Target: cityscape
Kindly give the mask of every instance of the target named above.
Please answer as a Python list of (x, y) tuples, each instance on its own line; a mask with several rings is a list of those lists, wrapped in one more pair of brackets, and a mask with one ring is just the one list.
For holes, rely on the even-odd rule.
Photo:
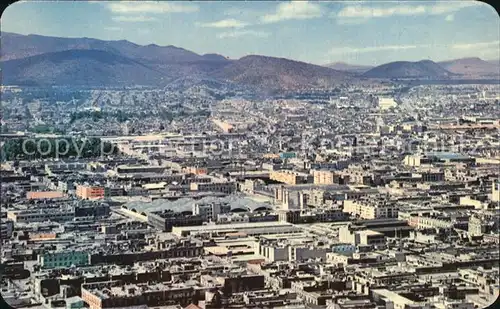
[(476, 1), (277, 1), (271, 2), (136, 1), (23, 1), (11, 5), (2, 14), (1, 49), (0, 179), (1, 231), (0, 296), (9, 307), (22, 309), (208, 309), (212, 308), (343, 309), (458, 309), (497, 308), (500, 284), (500, 17), (490, 5)]

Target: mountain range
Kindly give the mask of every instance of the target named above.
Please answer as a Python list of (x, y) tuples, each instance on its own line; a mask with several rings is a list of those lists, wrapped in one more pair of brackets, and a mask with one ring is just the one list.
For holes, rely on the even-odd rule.
[(337, 70), (355, 73), (370, 78), (445, 78), (451, 77), (456, 78), (494, 78), (498, 79), (500, 76), (500, 59), (486, 61), (476, 57), (471, 57), (439, 62), (434, 62), (430, 60), (424, 60), (415, 62), (403, 61), (392, 62), (375, 67), (364, 65), (349, 64), (341, 62), (326, 65), (326, 66)]
[(464, 58), (455, 60), (439, 62), (441, 66), (450, 72), (464, 76), (477, 77), (485, 76), (498, 77), (500, 74), (500, 60), (485, 61), (476, 57), (471, 58)]
[(363, 76), (371, 78), (448, 78), (455, 74), (446, 70), (438, 64), (430, 60), (423, 60), (417, 62), (401, 61), (393, 62), (381, 65), (371, 69), (362, 74)]
[(352, 76), (352, 74), (302, 62), (285, 59), (254, 55), (232, 60), (217, 54), (200, 55), (184, 49), (173, 46), (160, 46), (152, 44), (144, 46), (125, 41), (106, 41), (88, 38), (60, 38), (35, 35), (22, 35), (3, 32), (1, 36), (2, 50), (1, 54), (3, 79), (3, 84), (54, 85), (65, 84), (87, 86), (100, 85), (164, 85), (182, 80), (183, 84), (188, 79), (196, 80), (211, 79), (252, 87), (274, 89), (295, 89), (315, 87), (331, 87)]
[(404, 78), (432, 78), (489, 77), (498, 75), (498, 63), (490, 63), (477, 58), (469, 58), (437, 63), (427, 60), (416, 62), (398, 61), (375, 67), (338, 63), (322, 66), (281, 58), (253, 55), (246, 56), (239, 59), (230, 59), (220, 54), (207, 54), (201, 55), (176, 46), (140, 45), (125, 40), (109, 41), (87, 38), (64, 38), (35, 35), (23, 35), (1, 31), (1, 48), (2, 82), (6, 85), (66, 85), (89, 86), (118, 86), (141, 85), (163, 86), (175, 84), (188, 84), (192, 81), (197, 83), (226, 84), (269, 90), (293, 90), (332, 87), (343, 83), (365, 81), (372, 78), (381, 79)]

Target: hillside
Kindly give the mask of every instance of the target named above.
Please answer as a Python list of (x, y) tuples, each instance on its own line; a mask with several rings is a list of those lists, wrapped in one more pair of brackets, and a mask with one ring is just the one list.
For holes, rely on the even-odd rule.
[(347, 80), (354, 75), (349, 73), (339, 71), (324, 67), (286, 59), (262, 56), (250, 55), (233, 62), (219, 70), (214, 72), (214, 76), (218, 78), (240, 84), (263, 87), (269, 89), (298, 89), (314, 87), (329, 87)]
[(200, 55), (185, 49), (173, 46), (160, 46), (153, 44), (142, 46), (125, 40), (115, 41), (107, 41), (88, 38), (61, 38), (36, 35), (21, 35), (3, 32), (1, 36), (4, 83), (46, 85), (50, 84), (73, 85), (122, 85), (126, 84), (163, 85), (173, 82), (183, 84), (188, 81), (205, 80), (215, 80), (264, 89), (296, 89), (308, 87), (329, 87), (342, 81), (352, 74), (314, 65), (285, 59), (259, 56), (249, 56), (236, 60), (230, 60), (221, 55), (215, 54)]
[(500, 67), (500, 59), (495, 59), (491, 60), (487, 60), (486, 62), (490, 63), (491, 64), (499, 65)]
[(453, 74), (449, 72), (433, 61), (426, 60), (416, 62), (402, 61), (392, 62), (378, 66), (369, 70), (363, 74), (364, 77), (375, 78), (431, 78), (429, 79), (437, 78), (441, 79), (453, 76)]
[(337, 63), (333, 63), (326, 65), (326, 67), (340, 71), (352, 72), (353, 73), (361, 74), (373, 68), (373, 66), (360, 65), (344, 63), (345, 62), (335, 62)]
[(2, 78), (4, 84), (41, 85), (68, 85), (91, 86), (136, 85), (142, 85), (161, 84), (165, 77), (163, 73), (129, 58), (125, 57), (101, 50), (66, 50), (68, 51), (55, 52), (42, 54), (21, 59), (6, 61), (2, 63)]
[(494, 61), (488, 62), (476, 57), (472, 58), (466, 58), (451, 60), (449, 61), (439, 62), (440, 65), (447, 70), (453, 73), (462, 75), (470, 77), (498, 77), (500, 74), (500, 65), (498, 61)]
[(139, 45), (125, 40), (111, 41), (107, 41), (90, 38), (62, 38), (37, 35), (22, 35), (5, 32), (1, 32), (1, 43), (2, 47), (1, 56), (1, 60), (10, 60), (23, 58), (47, 53), (71, 50), (101, 50), (120, 55), (139, 61), (154, 63), (202, 62), (209, 61), (223, 62), (228, 61), (225, 57), (217, 54), (200, 55), (188, 50), (170, 45), (168, 46), (161, 46), (154, 44), (144, 45)]
[(1, 51), (3, 83), (5, 84), (106, 86), (141, 85), (182, 87), (208, 83), (224, 88), (235, 88), (242, 89), (247, 87), (264, 90), (297, 90), (309, 88), (322, 88), (335, 87), (346, 82), (372, 84), (378, 79), (406, 78), (411, 79), (445, 79), (450, 78), (493, 77), (500, 67), (498, 62), (487, 62), (477, 58), (470, 58), (448, 61), (438, 64), (429, 60), (414, 62), (401, 61), (388, 63), (374, 68), (366, 66), (343, 63), (334, 63), (327, 67), (281, 58), (253, 55), (234, 60), (218, 54), (199, 54), (176, 46), (140, 45), (125, 40), (109, 41), (87, 38), (64, 38), (35, 35), (23, 35), (1, 32)]
[[(162, 84), (169, 80), (173, 80), (187, 76), (197, 78), (206, 76), (210, 72), (223, 67), (231, 62), (226, 57), (216, 54), (199, 55), (185, 49), (173, 46), (160, 46), (153, 44), (143, 46), (135, 44), (125, 40), (113, 41), (106, 41), (89, 38), (63, 38), (34, 35), (24, 35), (2, 32), (1, 38), (2, 48), (2, 58), (5, 69), (3, 83), (55, 84), (74, 85), (92, 85), (100, 82), (104, 85), (120, 85), (129, 83), (153, 85)], [(118, 61), (122, 64), (118, 67), (110, 66), (108, 61)], [(99, 60), (99, 54), (104, 58)]]

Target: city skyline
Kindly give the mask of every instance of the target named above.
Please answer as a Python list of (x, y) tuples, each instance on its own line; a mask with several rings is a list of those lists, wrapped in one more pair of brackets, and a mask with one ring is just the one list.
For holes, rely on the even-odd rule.
[[(1, 22), (2, 31), (14, 33), (64, 37), (88, 37), (105, 40), (126, 40), (142, 45), (155, 44), (163, 46), (172, 45), (190, 50), (199, 54), (216, 53), (235, 59), (251, 54), (280, 57), (317, 64), (340, 62), (368, 65), (378, 65), (393, 61), (415, 61), (425, 59), (439, 61), (469, 57), (478, 57), (488, 60), (499, 59), (498, 47), (500, 43), (499, 20), (495, 10), (487, 4), (475, 1), (384, 2), (380, 1), (368, 2), (259, 2), (255, 3), (145, 2), (140, 3), (108, 1), (78, 2), (18, 2), (5, 9)], [(64, 26), (72, 23), (72, 27)]]

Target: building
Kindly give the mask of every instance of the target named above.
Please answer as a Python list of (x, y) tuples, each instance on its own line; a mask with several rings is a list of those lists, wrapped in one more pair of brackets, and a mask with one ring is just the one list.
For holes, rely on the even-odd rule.
[(416, 302), (395, 292), (385, 289), (373, 289), (372, 291), (374, 300), (377, 302), (382, 302), (385, 306), (385, 308), (404, 309), (430, 309), (432, 308), (430, 304)]
[(492, 182), (492, 193), (491, 200), (494, 202), (500, 202), (500, 181), (496, 180)]
[(314, 184), (322, 185), (326, 185), (339, 183), (340, 179), (340, 175), (339, 175), (332, 171), (326, 170), (316, 170), (314, 171), (313, 172)]
[(421, 181), (426, 182), (438, 182), (445, 181), (445, 178), (444, 171), (440, 171), (426, 170), (428, 171), (423, 171), (419, 173), (421, 176)]
[(75, 171), (82, 171), (87, 169), (87, 163), (77, 162), (58, 162), (60, 163), (49, 164), (45, 164), (45, 171), (50, 175), (54, 174), (70, 172)]
[(1, 218), (0, 229), (1, 227), (0, 238), (1, 240), (5, 240), (9, 239), (12, 235), (14, 226), (14, 222), (11, 220), (5, 218)]
[(417, 211), (408, 211), (401, 214), (400, 218), (405, 218), (410, 226), (415, 227), (419, 229), (436, 229), (434, 228), (449, 229), (454, 228), (467, 229), (468, 223), (467, 224), (469, 215), (457, 213), (447, 214), (434, 210), (424, 210)]
[(347, 243), (353, 245), (378, 246), (384, 245), (386, 242), (386, 238), (384, 234), (374, 230), (366, 229), (359, 230), (350, 228), (349, 226), (344, 226), (339, 229), (339, 241), (343, 243)]
[(261, 212), (246, 212), (242, 213), (238, 212), (230, 212), (232, 213), (221, 214), (217, 215), (217, 221), (216, 219), (217, 224), (243, 223), (262, 222), (272, 222), (280, 220), (278, 214), (273, 213)]
[(105, 198), (117, 196), (123, 196), (125, 193), (125, 189), (122, 187), (117, 187), (105, 186), (104, 189), (104, 196)]
[(498, 232), (498, 217), (492, 217), (478, 214), (474, 214), (469, 217), (468, 223), (468, 235), (472, 237), (479, 236), (483, 236), (483, 235), (492, 233), (494, 234)]
[(203, 167), (191, 166), (187, 166), (182, 169), (182, 171), (188, 174), (200, 175), (204, 175), (208, 174), (208, 169)]
[(218, 130), (219, 128), (222, 132), (227, 133), (232, 133), (234, 130), (234, 126), (227, 122), (219, 120), (220, 119), (212, 119), (213, 123), (217, 126)]
[(349, 215), (340, 209), (320, 209), (316, 210), (312, 210), (308, 211), (300, 210), (283, 210), (279, 211), (279, 220), (285, 222), (296, 224), (307, 223), (328, 222), (332, 222), (345, 221), (349, 219)]
[(279, 158), (284, 159), (289, 159), (296, 158), (297, 156), (295, 152), (284, 152), (279, 154)]
[[(396, 238), (403, 237), (409, 237), (411, 231), (415, 229), (408, 225), (407, 221), (392, 219), (377, 219), (373, 220), (360, 220), (340, 227), (338, 231), (339, 239), (340, 243), (359, 244), (361, 243), (361, 234), (357, 232), (366, 230), (378, 232), (382, 234), (386, 237)], [(367, 234), (366, 242), (370, 242), (370, 237), (380, 237), (379, 235), (372, 233)]]
[(286, 170), (283, 170), (279, 171), (271, 171), (269, 174), (269, 179), (274, 181), (283, 183), (291, 185), (311, 183), (315, 180), (314, 179), (311, 175), (303, 173), (292, 171)]
[(48, 208), (25, 210), (21, 210), (17, 211), (15, 210), (7, 212), (7, 217), (13, 221), (21, 223), (40, 222), (48, 221), (63, 222), (72, 221), (75, 217), (75, 209), (70, 207), (64, 208)]
[(203, 221), (217, 221), (218, 215), (223, 214), (229, 213), (231, 210), (231, 206), (227, 203), (209, 203), (203, 204), (195, 203), (193, 206), (193, 215), (198, 215), (202, 217)]
[(379, 232), (371, 230), (364, 230), (356, 232), (356, 236), (359, 240), (359, 244), (362, 245), (369, 246), (373, 246), (384, 245), (386, 241), (385, 239), (385, 235)]
[(236, 233), (242, 233), (250, 236), (252, 235), (256, 236), (260, 235), (277, 234), (287, 234), (300, 233), (301, 229), (285, 222), (252, 222), (248, 223), (222, 224), (213, 225), (174, 227), (172, 229), (172, 233), (179, 236), (200, 235), (200, 234), (213, 235), (224, 235)]
[(207, 183), (191, 183), (190, 186), (190, 191), (209, 192), (219, 192), (227, 194), (231, 194), (237, 190), (237, 184), (234, 182), (211, 182)]
[(105, 196), (105, 188), (100, 186), (81, 185), (77, 185), (76, 188), (76, 196), (77, 196), (82, 199), (103, 199)]
[(75, 217), (98, 217), (103, 218), (109, 216), (111, 210), (109, 204), (105, 203), (87, 202), (83, 202), (81, 203), (75, 207)]
[(90, 264), (90, 254), (85, 251), (76, 251), (67, 250), (63, 251), (60, 251), (48, 253), (45, 253), (38, 255), (37, 261), (41, 268), (51, 269), (52, 268), (67, 268), (73, 266), (85, 266)]
[(440, 163), (441, 164), (463, 163), (466, 164), (474, 164), (476, 160), (475, 158), (463, 155), (457, 153), (441, 152), (433, 152), (423, 155), (407, 155), (404, 160), (404, 163), (409, 166), (417, 166)]
[(174, 212), (170, 210), (163, 211), (153, 212), (147, 215), (147, 219), (149, 224), (162, 231), (168, 232), (172, 231), (174, 227), (195, 226), (202, 225), (203, 221), (204, 221), (201, 215), (194, 215), (191, 213), (185, 212), (187, 213)]
[(397, 104), (393, 98), (384, 97), (380, 97), (379, 99), (378, 97), (378, 107), (383, 110), (389, 109), (397, 106)]
[(379, 201), (366, 199), (361, 200), (344, 200), (344, 207), (343, 211), (363, 219), (393, 218), (397, 218), (398, 214), (398, 207), (394, 204), (389, 202), (383, 201)]
[(301, 245), (301, 246), (288, 246), (289, 256), (289, 261), (305, 261), (311, 259), (319, 259), (326, 260), (326, 254), (331, 252), (331, 248), (314, 246)]
[(225, 277), (219, 277), (217, 281), (221, 282), (222, 287), (221, 288), (225, 295), (231, 295), (235, 293), (257, 290), (261, 290), (265, 288), (265, 280), (264, 276), (256, 274), (239, 274), (237, 275), (232, 275)]
[(162, 174), (166, 169), (166, 167), (162, 166), (158, 166), (138, 165), (121, 165), (115, 168), (116, 172), (122, 174), (144, 173), (155, 173)]
[(27, 192), (26, 197), (28, 200), (32, 200), (49, 199), (53, 199), (64, 198), (65, 196), (66, 195), (62, 192), (56, 191), (31, 191)]
[(182, 284), (168, 283), (152, 283), (124, 284), (120, 281), (108, 281), (104, 282), (89, 283), (82, 285), (82, 299), (89, 305), (90, 309), (138, 307), (142, 305), (145, 308), (175, 304), (180, 304), (185, 307), (194, 300), (201, 299), (201, 295), (204, 294), (204, 288)]

